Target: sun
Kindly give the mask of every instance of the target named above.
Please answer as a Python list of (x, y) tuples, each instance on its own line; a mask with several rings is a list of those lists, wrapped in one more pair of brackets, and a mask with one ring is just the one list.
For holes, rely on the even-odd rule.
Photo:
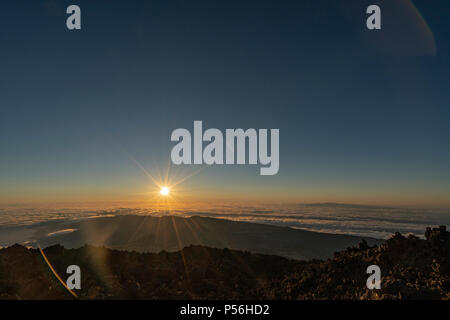
[(165, 187), (161, 187), (160, 192), (161, 195), (164, 196), (168, 196), (170, 192), (170, 189), (168, 187), (164, 186)]

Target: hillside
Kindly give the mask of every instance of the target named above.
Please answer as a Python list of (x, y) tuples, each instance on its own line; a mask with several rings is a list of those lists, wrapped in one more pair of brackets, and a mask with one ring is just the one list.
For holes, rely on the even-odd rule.
[[(66, 249), (58, 245), (47, 248), (44, 252), (59, 274), (65, 277), (66, 267), (71, 264), (78, 264), (82, 271), (82, 289), (76, 292), (83, 299), (369, 299), (450, 299), (450, 233), (443, 227), (426, 230), (426, 241), (411, 236), (407, 237), (397, 234), (380, 245), (371, 247), (363, 240), (358, 246), (337, 253), (329, 260), (296, 261), (280, 257), (225, 249), (218, 249), (201, 246), (189, 246), (178, 252), (143, 253), (122, 251), (86, 246), (76, 249)], [(0, 299), (72, 299), (51, 273), (38, 250), (17, 245), (0, 250)], [(366, 287), (366, 267), (372, 264), (380, 266), (382, 273), (382, 290), (369, 291)]]
[[(70, 222), (48, 223), (35, 227), (36, 231), (35, 237), (42, 248), (58, 244), (68, 248), (78, 248), (86, 244), (120, 250), (157, 253), (163, 250), (174, 252), (191, 245), (197, 245), (215, 248), (225, 248), (286, 257), (301, 260), (332, 258), (334, 252), (356, 245), (361, 241), (362, 237), (314, 232), (284, 227), (195, 216), (189, 217), (166, 216), (160, 217), (129, 215), (121, 215), (113, 217), (99, 218)], [(382, 241), (372, 238), (364, 238), (370, 244), (377, 244)], [(74, 230), (69, 233), (53, 234), (59, 230)]]

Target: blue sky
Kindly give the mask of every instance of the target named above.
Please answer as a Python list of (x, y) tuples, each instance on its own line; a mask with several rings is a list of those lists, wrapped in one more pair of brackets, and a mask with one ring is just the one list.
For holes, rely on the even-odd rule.
[[(382, 9), (382, 31), (368, 31), (365, 27), (365, 7), (378, 1), (169, 1), (2, 1), (0, 8), (0, 202), (52, 201), (110, 199), (117, 200), (136, 199), (149, 188), (149, 182), (132, 158), (153, 174), (165, 170), (171, 150), (170, 133), (180, 126), (192, 130), (193, 120), (203, 120), (204, 128), (280, 128), (280, 170), (277, 176), (259, 176), (259, 166), (216, 166), (206, 168), (183, 184), (183, 188), (200, 197), (258, 198), (300, 201), (343, 201), (347, 202), (450, 205), (450, 172), (449, 127), (450, 26), (447, 1), (406, 1), (378, 2)], [(82, 31), (67, 31), (65, 8), (75, 2), (82, 9)], [(197, 168), (182, 166), (171, 171), (183, 177)]]

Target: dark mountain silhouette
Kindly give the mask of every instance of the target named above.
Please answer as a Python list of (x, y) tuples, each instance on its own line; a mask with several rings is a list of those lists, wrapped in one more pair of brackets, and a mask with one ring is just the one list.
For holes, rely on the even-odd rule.
[[(41, 247), (46, 247), (59, 244), (67, 248), (77, 248), (87, 244), (122, 250), (144, 252), (177, 251), (187, 246), (194, 245), (250, 251), (255, 253), (272, 254), (290, 258), (306, 260), (316, 258), (327, 258), (332, 256), (334, 252), (356, 245), (363, 237), (313, 232), (285, 227), (281, 227), (262, 224), (233, 221), (195, 216), (188, 218), (172, 216), (156, 217), (127, 215), (112, 217), (91, 219), (75, 222), (62, 222), (56, 225), (51, 223), (51, 228), (45, 226), (38, 229), (36, 236)], [(65, 229), (77, 230), (70, 233), (57, 234), (49, 237), (48, 232)], [(370, 244), (379, 244), (381, 240), (370, 238), (364, 238)]]
[[(77, 291), (79, 298), (84, 299), (450, 299), (450, 233), (443, 227), (432, 229), (427, 229), (424, 240), (411, 236), (405, 237), (398, 233), (378, 246), (370, 246), (364, 240), (357, 246), (335, 253), (334, 257), (327, 260), (298, 261), (279, 257), (226, 249), (218, 249), (201, 246), (189, 246), (178, 252), (143, 253), (122, 251), (90, 246), (86, 246), (76, 249), (66, 249), (59, 245), (45, 249), (45, 254), (58, 273), (65, 279), (67, 265), (78, 264), (82, 271), (82, 289)], [(38, 249), (29, 249), (19, 245), (0, 250), (0, 299), (74, 299), (51, 273)], [(366, 289), (366, 267), (373, 264), (379, 265), (382, 273), (381, 290), (371, 290)]]

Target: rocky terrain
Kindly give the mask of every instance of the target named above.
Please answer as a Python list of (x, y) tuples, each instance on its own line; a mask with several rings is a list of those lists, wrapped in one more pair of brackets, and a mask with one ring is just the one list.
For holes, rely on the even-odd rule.
[[(121, 251), (87, 245), (77, 249), (66, 249), (59, 244), (45, 249), (45, 255), (62, 278), (67, 279), (66, 267), (75, 264), (81, 267), (82, 289), (75, 291), (80, 299), (365, 299), (450, 299), (450, 232), (443, 226), (434, 229), (427, 228), (424, 240), (413, 236), (406, 237), (398, 233), (379, 245), (369, 246), (365, 240), (357, 246), (335, 253), (333, 258), (322, 260), (299, 261), (271, 255), (256, 254), (242, 251), (195, 246), (189, 246), (178, 252), (145, 253)], [(38, 249), (29, 249), (19, 245), (0, 250), (0, 299), (74, 299), (53, 274)], [(366, 268), (374, 263), (382, 269), (381, 290), (367, 290), (366, 285)]]

